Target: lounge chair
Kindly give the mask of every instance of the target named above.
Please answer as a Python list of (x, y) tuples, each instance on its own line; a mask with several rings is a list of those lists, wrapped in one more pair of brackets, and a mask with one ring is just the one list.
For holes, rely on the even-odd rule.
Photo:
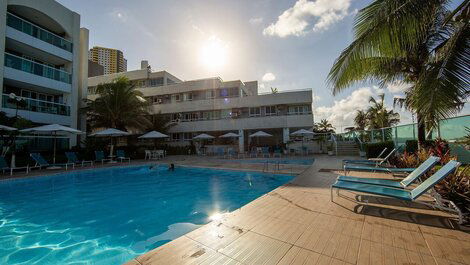
[(276, 149), (275, 151), (274, 149), (273, 157), (276, 157), (281, 158), (282, 157), (282, 153), (280, 149)]
[(397, 149), (396, 148), (392, 149), (392, 150), (388, 155), (383, 158), (381, 158), (381, 156), (387, 148), (385, 148), (379, 155), (377, 158), (372, 158), (365, 160), (343, 160), (343, 166), (346, 164), (355, 164), (368, 165), (372, 165), (379, 166), (384, 164), (388, 162), (389, 158), (395, 153)]
[(79, 160), (77, 156), (76, 152), (65, 152), (66, 158), (67, 156), (68, 163), (72, 163), (76, 165), (81, 165), (82, 167), (86, 164), (91, 164), (89, 165), (93, 166), (93, 161)]
[(125, 152), (122, 150), (117, 150), (116, 153), (116, 158), (122, 162), (125, 160), (127, 160), (130, 164), (131, 159), (130, 157), (126, 157)]
[(425, 161), (405, 178), (399, 182), (394, 180), (386, 179), (370, 178), (366, 178), (347, 176), (338, 176), (337, 180), (353, 182), (366, 184), (377, 185), (395, 188), (403, 188), (407, 187), (420, 177), (430, 170), (439, 162), (440, 158), (435, 156), (431, 156)]
[(258, 157), (258, 153), (256, 148), (252, 148), (250, 152), (250, 158), (256, 157), (254, 158)]
[[(411, 201), (454, 213), (459, 216), (459, 223), (463, 223), (463, 216), (459, 209), (451, 201), (447, 201), (437, 196), (434, 203), (429, 203), (421, 201), (416, 201), (419, 197), (432, 188), (439, 182), (449, 175), (457, 170), (461, 163), (454, 161), (450, 161), (439, 170), (411, 191), (403, 189), (399, 189), (383, 186), (338, 180), (331, 186), (331, 201), (333, 201), (333, 189), (337, 189), (337, 194), (339, 197), (339, 190), (346, 190), (376, 195), (393, 198), (406, 201)], [(443, 205), (446, 201), (450, 206)]]
[(40, 169), (44, 167), (65, 167), (66, 171), (69, 168), (67, 167), (72, 166), (72, 168), (76, 167), (74, 163), (59, 163), (51, 164), (46, 161), (42, 156), (40, 153), (30, 153), (30, 156), (36, 163), (34, 167), (34, 168), (38, 168)]
[(101, 162), (101, 164), (104, 164), (104, 162), (109, 162), (113, 161), (110, 159), (106, 159), (103, 151), (95, 151), (95, 162)]
[(0, 170), (2, 170), (4, 174), (7, 170), (8, 171), (10, 172), (10, 176), (13, 175), (13, 171), (16, 170), (21, 170), (25, 169), (27, 174), (29, 172), (29, 168), (28, 166), (24, 167), (20, 167), (10, 168), (7, 163), (4, 157), (0, 157)]
[(270, 147), (263, 147), (261, 148), (262, 152), (262, 155), (265, 159), (266, 157), (268, 158), (270, 157), (269, 148)]
[(369, 166), (363, 165), (365, 166), (357, 165), (350, 165), (346, 164), (344, 167), (344, 175), (347, 175), (347, 172), (352, 171), (359, 171), (374, 172), (378, 172), (394, 174), (400, 174), (409, 173), (413, 172), (416, 168), (404, 168), (384, 167), (375, 167)]
[(238, 157), (238, 156), (234, 149), (233, 148), (229, 148), (225, 157), (229, 159), (230, 158), (234, 158)]

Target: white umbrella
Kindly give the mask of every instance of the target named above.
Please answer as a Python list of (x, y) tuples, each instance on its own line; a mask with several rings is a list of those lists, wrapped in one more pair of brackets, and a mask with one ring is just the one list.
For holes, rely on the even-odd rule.
[(110, 153), (110, 157), (112, 157), (113, 153), (114, 145), (112, 141), (112, 137), (128, 136), (130, 133), (113, 128), (109, 128), (107, 129), (90, 134), (90, 136), (101, 137), (111, 137), (111, 144)]
[(198, 135), (192, 138), (194, 140), (199, 140), (214, 139), (215, 137), (204, 133), (199, 135)]
[(168, 135), (155, 131), (151, 131), (137, 138), (144, 139), (152, 139), (165, 138), (169, 137)]
[(305, 130), (306, 129), (301, 129), (292, 133), (291, 134), (291, 135), (298, 136), (313, 135), (315, 134), (311, 131)]
[(231, 133), (227, 133), (223, 135), (219, 136), (219, 138), (236, 138), (240, 137), (240, 135), (230, 132)]
[(270, 137), (274, 136), (263, 131), (259, 131), (253, 134), (249, 135), (249, 137)]
[(16, 131), (19, 129), (11, 127), (3, 125), (0, 125), (0, 130), (11, 131)]
[(83, 132), (79, 130), (65, 126), (64, 126), (57, 124), (49, 124), (51, 125), (47, 125), (21, 130), (21, 132), (25, 132), (46, 133), (51, 133), (54, 137), (54, 141), (53, 160), (53, 164), (57, 163), (56, 162), (56, 141), (57, 133), (67, 133), (78, 134), (82, 134)]

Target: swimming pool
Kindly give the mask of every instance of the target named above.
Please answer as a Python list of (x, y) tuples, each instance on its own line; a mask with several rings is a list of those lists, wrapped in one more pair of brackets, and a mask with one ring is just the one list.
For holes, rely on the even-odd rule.
[(304, 165), (309, 165), (313, 164), (314, 160), (313, 158), (308, 159), (288, 158), (287, 159), (283, 158), (256, 158), (254, 159), (244, 159), (234, 160), (235, 162), (248, 163), (246, 164), (254, 163), (252, 164), (264, 163), (269, 162), (267, 163), (278, 164), (276, 163), (283, 164)]
[(162, 166), (153, 171), (146, 166), (105, 169), (96, 169), (57, 175), (5, 181), (0, 181), (0, 264), (119, 264), (182, 235), (208, 222), (209, 216), (217, 212), (232, 211), (262, 195), (289, 181), (293, 176), (199, 168), (179, 167), (172, 173)]

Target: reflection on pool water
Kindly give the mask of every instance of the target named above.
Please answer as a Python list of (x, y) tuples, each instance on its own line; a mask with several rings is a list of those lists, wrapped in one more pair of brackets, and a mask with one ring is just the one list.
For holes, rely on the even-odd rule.
[(182, 235), (210, 221), (219, 218), (221, 212), (232, 211), (262, 195), (289, 181), (293, 176), (199, 168), (179, 167), (173, 172), (166, 171), (166, 167), (159, 167), (153, 170), (146, 166), (105, 169), (95, 169), (50, 176), (4, 181), (0, 181), (0, 264), (119, 264)]
[(315, 159), (311, 158), (300, 159), (298, 158), (256, 158), (254, 159), (237, 159), (233, 161), (236, 162), (244, 163), (248, 164), (253, 163), (253, 164), (264, 163), (269, 162), (267, 163), (278, 164), (282, 164), (303, 165), (312, 165)]

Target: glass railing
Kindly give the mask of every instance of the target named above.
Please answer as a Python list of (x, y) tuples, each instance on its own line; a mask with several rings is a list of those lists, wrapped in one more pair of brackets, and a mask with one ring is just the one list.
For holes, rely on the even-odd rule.
[(48, 43), (67, 51), (72, 52), (73, 46), (71, 42), (57, 35), (39, 27), (33, 24), (10, 13), (7, 13), (7, 25), (17, 30), (27, 34)]
[(18, 56), (7, 53), (5, 53), (5, 66), (29, 73), (47, 78), (66, 83), (71, 84), (71, 74), (67, 72), (42, 64), (34, 62), (30, 60), (25, 59)]
[[(66, 116), (70, 116), (70, 106), (63, 104), (56, 103), (52, 102), (22, 97), (25, 102), (26, 103), (24, 107), (20, 107), (19, 109), (28, 111), (45, 113)], [(16, 104), (11, 102), (8, 94), (2, 94), (2, 107), (12, 109), (16, 109)]]

